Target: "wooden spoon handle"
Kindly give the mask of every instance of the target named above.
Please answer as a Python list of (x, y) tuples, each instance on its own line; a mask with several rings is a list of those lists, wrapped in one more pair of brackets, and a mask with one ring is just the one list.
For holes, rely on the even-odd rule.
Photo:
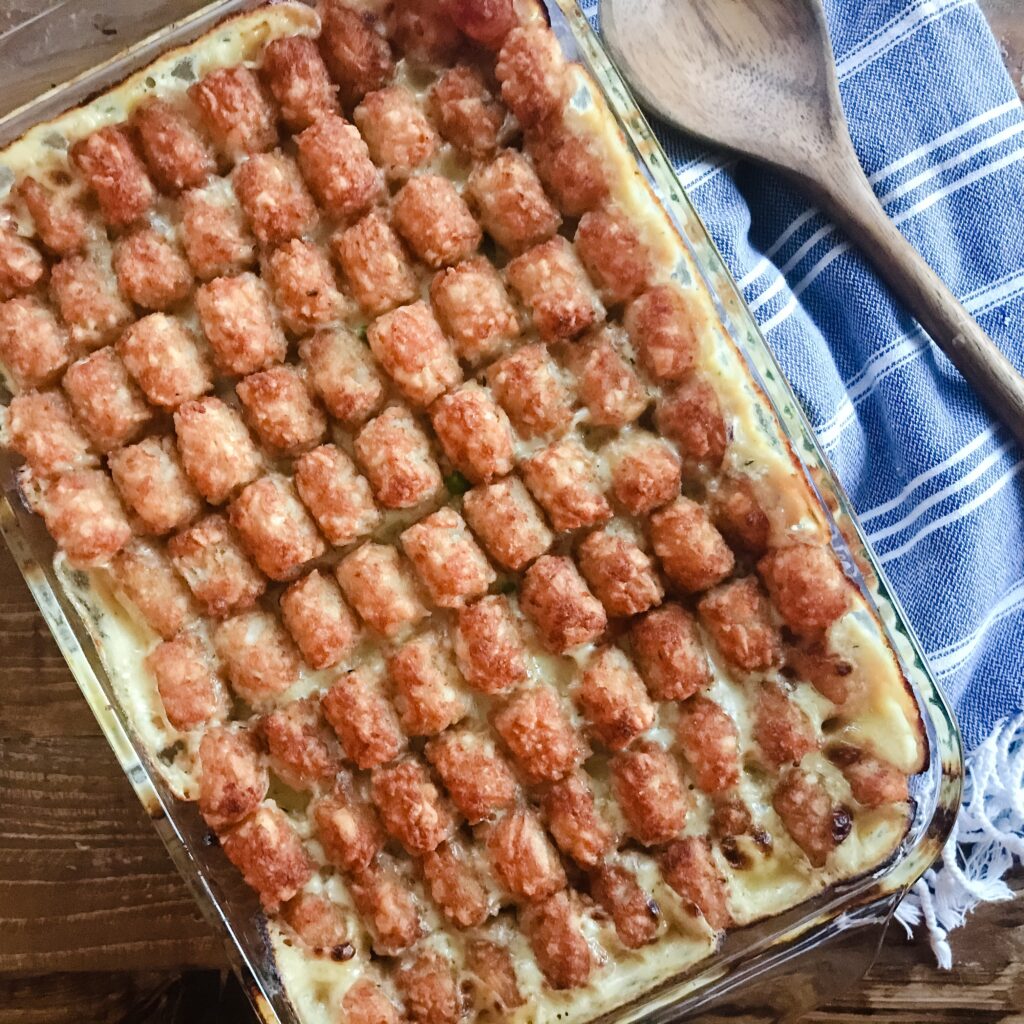
[(865, 254), (899, 298), (965, 378), (993, 416), (1007, 426), (1019, 444), (1024, 445), (1024, 379), (921, 256), (902, 235), (876, 197), (851, 147), (827, 159), (827, 173), (817, 172), (813, 181), (800, 175), (802, 181)]

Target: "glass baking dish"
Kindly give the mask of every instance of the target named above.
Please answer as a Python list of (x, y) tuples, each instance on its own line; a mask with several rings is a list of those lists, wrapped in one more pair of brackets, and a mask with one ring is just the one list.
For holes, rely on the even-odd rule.
[[(905, 839), (882, 866), (858, 878), (841, 882), (783, 914), (729, 933), (717, 952), (641, 998), (600, 1017), (602, 1024), (680, 1020), (707, 1012), (718, 1004), (752, 1001), (783, 1019), (809, 1009), (864, 972), (900, 898), (939, 855), (954, 820), (961, 796), (962, 752), (958, 730), (947, 704), (930, 673), (910, 625), (867, 543), (847, 498), (816, 441), (805, 416), (719, 254), (646, 121), (601, 44), (573, 0), (543, 0), (567, 57), (580, 61), (597, 84), (654, 195), (669, 214), (714, 298), (724, 325), (744, 357), (751, 376), (769, 400), (783, 434), (823, 504), (839, 558), (862, 589), (898, 657), (920, 711), (928, 747), (926, 770), (912, 780), (913, 814)], [(14, 458), (0, 451), (0, 530), (101, 729), (206, 917), (223, 936), (229, 957), (265, 1024), (301, 1024), (278, 973), (256, 899), (210, 841), (209, 832), (194, 805), (176, 798), (139, 740), (103, 666), (90, 627), (53, 569), (54, 546), (41, 521), (28, 511), (17, 489)], [(170, 48), (189, 43), (226, 16), (257, 6), (257, 0), (221, 0), (196, 11), (196, 0), (127, 1), (113, 4), (60, 3), (31, 23), (0, 36), (0, 71), (13, 86), (7, 102), (16, 102), (84, 63), (102, 62), (0, 118), (0, 145), (108, 88)], [(79, 23), (83, 28), (72, 56), (53, 45), (56, 31)], [(160, 23), (166, 26), (124, 48)]]

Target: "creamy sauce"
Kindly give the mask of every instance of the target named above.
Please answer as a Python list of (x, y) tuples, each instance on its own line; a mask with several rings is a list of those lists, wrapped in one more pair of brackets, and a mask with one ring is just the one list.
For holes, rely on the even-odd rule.
[[(595, 87), (581, 69), (574, 69), (575, 91), (568, 118), (572, 127), (601, 139), (615, 199), (641, 227), (662, 276), (691, 289), (710, 314), (701, 344), (701, 366), (716, 388), (733, 430), (726, 465), (749, 474), (771, 522), (773, 544), (796, 536), (828, 540), (824, 518), (782, 439), (772, 414), (717, 317), (693, 261), (650, 192)], [(661, 937), (656, 944), (634, 952), (621, 947), (608, 920), (592, 911), (584, 915), (583, 928), (601, 965), (586, 987), (562, 994), (547, 988), (524, 939), (503, 914), (487, 928), (510, 943), (527, 1006), (504, 1016), (480, 1001), (477, 1020), (578, 1024), (613, 1009), (710, 955), (718, 937), (665, 885), (651, 856), (633, 851), (617, 854), (653, 896), (661, 910)], [(16, 175), (65, 165), (67, 144), (99, 127), (123, 121), (149, 95), (178, 99), (191, 82), (216, 67), (256, 62), (266, 41), (286, 34), (317, 32), (316, 15), (299, 4), (280, 4), (236, 18), (185, 49), (167, 55), (90, 104), (32, 130), (0, 155), (0, 161)], [(851, 833), (821, 870), (814, 870), (786, 832), (771, 806), (772, 778), (759, 770), (744, 770), (738, 792), (774, 843), (767, 852), (746, 836), (738, 840), (745, 865), (737, 869), (716, 849), (717, 863), (728, 881), (730, 911), (740, 926), (784, 911), (835, 882), (875, 867), (895, 849), (906, 829), (906, 808), (857, 809)], [(140, 741), (171, 788), (183, 799), (196, 798), (195, 757), (200, 734), (179, 732), (169, 724), (144, 659), (158, 642), (102, 570), (74, 573), (58, 555), (57, 574), (84, 616), (111, 681)], [(855, 666), (856, 678), (864, 681), (862, 703), (842, 711), (841, 735), (912, 772), (919, 769), (924, 754), (917, 709), (875, 621), (858, 596), (854, 608), (831, 628), (830, 645)], [(346, 989), (370, 967), (370, 941), (341, 879), (327, 864), (305, 811), (308, 799), (275, 782), (272, 792), (304, 838), (318, 868), (307, 890), (326, 893), (344, 910), (356, 956), (342, 963), (309, 954), (287, 928), (271, 920), (270, 933), (284, 985), (304, 1024), (338, 1024), (338, 1007)], [(738, 723), (741, 754), (756, 754), (751, 695), (759, 680), (734, 678), (712, 651), (714, 680), (710, 693)], [(547, 654), (532, 640), (530, 674), (567, 694), (594, 649), (585, 646), (566, 658)], [(466, 936), (448, 930), (407, 864), (404, 869), (430, 935), (429, 939), (457, 966), (464, 965)], [(799, 683), (793, 696), (820, 733), (823, 721), (836, 718), (837, 709), (806, 683)], [(844, 777), (822, 754), (807, 756), (803, 766), (821, 774), (836, 801), (855, 805)], [(613, 824), (621, 825), (621, 814), (610, 796), (604, 756), (588, 761), (600, 809)], [(302, 670), (300, 679), (278, 702), (321, 691), (338, 673)], [(687, 831), (698, 835), (708, 830), (712, 801), (695, 787)], [(674, 736), (675, 707), (662, 703), (649, 736), (668, 745)], [(443, 145), (433, 164), (463, 187), (468, 167)], [(388, 514), (375, 536), (389, 540), (422, 512)], [(400, 66), (398, 77), (422, 98), (431, 81)], [(492, 701), (468, 692), (472, 720), (485, 722)], [(382, 673), (383, 653), (363, 645), (351, 660), (367, 659)], [(536, 450), (537, 442), (520, 442), (518, 457)], [(577, 413), (576, 427), (586, 429), (589, 414)], [(433, 615), (436, 625), (447, 621), (444, 612)]]

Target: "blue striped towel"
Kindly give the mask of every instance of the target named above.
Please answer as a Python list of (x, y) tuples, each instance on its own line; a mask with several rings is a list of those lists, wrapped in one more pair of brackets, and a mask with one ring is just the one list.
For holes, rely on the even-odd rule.
[[(907, 925), (924, 916), (941, 963), (951, 961), (946, 935), (980, 899), (1010, 898), (1002, 877), (1024, 846), (1024, 456), (865, 261), (823, 215), (777, 175), (694, 142), (657, 123), (658, 135), (802, 402), (919, 634), (934, 671), (955, 706), (971, 758), (965, 810), (940, 872), (930, 872), (902, 913)], [(1024, 370), (1024, 112), (983, 15), (970, 0), (825, 0), (844, 106), (858, 154), (885, 209), (1017, 367)], [(580, 0), (584, 11), (597, 25), (597, 0)]]

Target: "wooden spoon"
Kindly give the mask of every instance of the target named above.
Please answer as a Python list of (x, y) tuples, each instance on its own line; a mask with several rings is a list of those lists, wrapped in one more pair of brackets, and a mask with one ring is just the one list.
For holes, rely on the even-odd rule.
[(821, 0), (600, 0), (601, 25), (611, 54), (642, 103), (675, 126), (715, 144), (768, 163), (789, 174), (841, 226), (982, 399), (994, 417), (1003, 422), (1024, 447), (1024, 380), (889, 218), (869, 185), (853, 147), (840, 100), (834, 60)]

